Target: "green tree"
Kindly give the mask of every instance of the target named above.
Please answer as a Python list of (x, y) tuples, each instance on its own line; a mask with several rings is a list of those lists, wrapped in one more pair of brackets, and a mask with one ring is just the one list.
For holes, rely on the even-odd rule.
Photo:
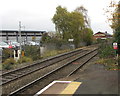
[(115, 40), (118, 44), (118, 53), (120, 56), (120, 1), (119, 1), (114, 13), (113, 13), (112, 26), (111, 26), (114, 30), (114, 34)]
[(45, 33), (43, 34), (41, 39), (42, 43), (46, 43), (50, 41), (51, 39), (51, 37), (47, 34), (49, 33)]
[(68, 40), (70, 38), (74, 39), (74, 43), (76, 48), (80, 46), (79, 45), (81, 40), (81, 33), (84, 27), (84, 19), (82, 13), (77, 12), (73, 11), (75, 12), (71, 12), (70, 17), (69, 15), (70, 20), (68, 26), (69, 24), (68, 30), (69, 28), (69, 36)]
[(120, 39), (119, 37), (120, 33), (119, 35), (120, 31), (120, 2), (119, 2), (114, 14), (113, 15), (113, 24), (112, 25), (114, 26), (115, 32), (115, 37), (117, 40)]
[(80, 33), (83, 31), (81, 31), (84, 27), (84, 18), (82, 13), (74, 11), (72, 12), (68, 12), (66, 8), (61, 8), (63, 7), (59, 6), (56, 8), (56, 12), (52, 19), (53, 23), (55, 24), (56, 30), (57, 31), (62, 35), (61, 37), (65, 40), (72, 39), (70, 38), (74, 39), (74, 43), (76, 47), (78, 47), (80, 42)]
[[(109, 14), (107, 16), (109, 22), (111, 23), (110, 27), (113, 29), (114, 41), (115, 42), (119, 43), (118, 44), (118, 53), (120, 56), (120, 0), (117, 4), (115, 1), (111, 0), (111, 2), (106, 11), (104, 12)], [(113, 7), (115, 9), (113, 12)]]
[(83, 31), (83, 40), (86, 44), (87, 45), (91, 45), (93, 40), (93, 33), (92, 29), (89, 28), (85, 28)]
[(68, 20), (68, 15), (69, 13), (66, 8), (61, 8), (63, 7), (59, 6), (56, 8), (56, 12), (53, 17), (52, 20), (55, 25), (55, 27), (56, 31), (60, 33), (61, 35), (62, 33), (61, 38), (65, 39), (67, 30), (67, 23), (68, 25), (67, 20), (68, 22), (67, 18)]
[[(33, 61), (36, 60), (40, 59), (41, 58), (40, 53), (40, 51), (39, 46), (26, 46), (23, 48), (27, 51), (25, 51), (25, 56), (32, 59)], [(23, 59), (22, 57), (21, 60)], [(30, 61), (29, 59), (28, 61)], [(27, 58), (26, 57), (26, 59), (27, 59)]]

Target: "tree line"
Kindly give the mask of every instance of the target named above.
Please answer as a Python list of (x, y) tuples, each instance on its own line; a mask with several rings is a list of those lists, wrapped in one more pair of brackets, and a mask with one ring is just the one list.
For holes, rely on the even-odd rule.
[(112, 2), (111, 1), (111, 6), (109, 7), (115, 7), (114, 13), (113, 11), (112, 13), (112, 18), (110, 18), (110, 19), (112, 23), (111, 25), (110, 25), (113, 30), (114, 38), (114, 42), (117, 42), (118, 44), (118, 53), (120, 56), (120, 1), (116, 4)]
[(87, 14), (87, 10), (82, 6), (79, 7), (74, 10), (75, 11), (70, 12), (66, 9), (68, 8), (64, 8), (60, 6), (56, 7), (56, 12), (53, 17), (52, 20), (55, 25), (55, 28), (58, 35), (59, 33), (59, 37), (57, 38), (67, 41), (70, 39), (73, 39), (73, 42), (76, 48), (79, 47), (80, 43), (81, 42), (83, 42), (87, 44), (85, 45), (90, 45), (92, 43), (93, 37), (93, 32), (91, 28), (90, 27), (90, 20)]

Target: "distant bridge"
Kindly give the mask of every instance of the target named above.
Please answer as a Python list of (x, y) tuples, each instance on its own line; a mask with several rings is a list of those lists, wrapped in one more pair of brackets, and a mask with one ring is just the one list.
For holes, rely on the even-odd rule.
[[(12, 40), (19, 41), (19, 36), (20, 38), (19, 32), (16, 30), (0, 30), (0, 36), (4, 42), (4, 40)], [(21, 35), (22, 41), (26, 41), (24, 40), (28, 41), (26, 40), (32, 40), (32, 37), (34, 37), (38, 40), (40, 40), (40, 39), (43, 34), (44, 33), (47, 31), (21, 31)]]

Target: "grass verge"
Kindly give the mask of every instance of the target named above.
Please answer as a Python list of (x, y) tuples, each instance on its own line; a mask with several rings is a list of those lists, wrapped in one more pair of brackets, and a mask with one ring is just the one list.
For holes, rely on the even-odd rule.
[(58, 50), (46, 51), (42, 56), (42, 58), (46, 58), (52, 56), (53, 56), (67, 52), (72, 51), (69, 49), (65, 50)]

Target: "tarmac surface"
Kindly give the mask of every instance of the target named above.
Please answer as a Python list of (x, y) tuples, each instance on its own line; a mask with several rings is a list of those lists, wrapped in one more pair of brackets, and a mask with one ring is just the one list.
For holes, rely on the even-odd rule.
[(91, 65), (86, 69), (82, 72), (80, 72), (79, 76), (80, 77), (75, 80), (75, 81), (79, 82), (83, 82), (82, 83), (79, 87), (74, 94), (118, 94), (118, 83), (119, 85), (118, 78), (118, 71), (112, 70), (106, 70), (104, 66), (100, 64), (93, 64)]

